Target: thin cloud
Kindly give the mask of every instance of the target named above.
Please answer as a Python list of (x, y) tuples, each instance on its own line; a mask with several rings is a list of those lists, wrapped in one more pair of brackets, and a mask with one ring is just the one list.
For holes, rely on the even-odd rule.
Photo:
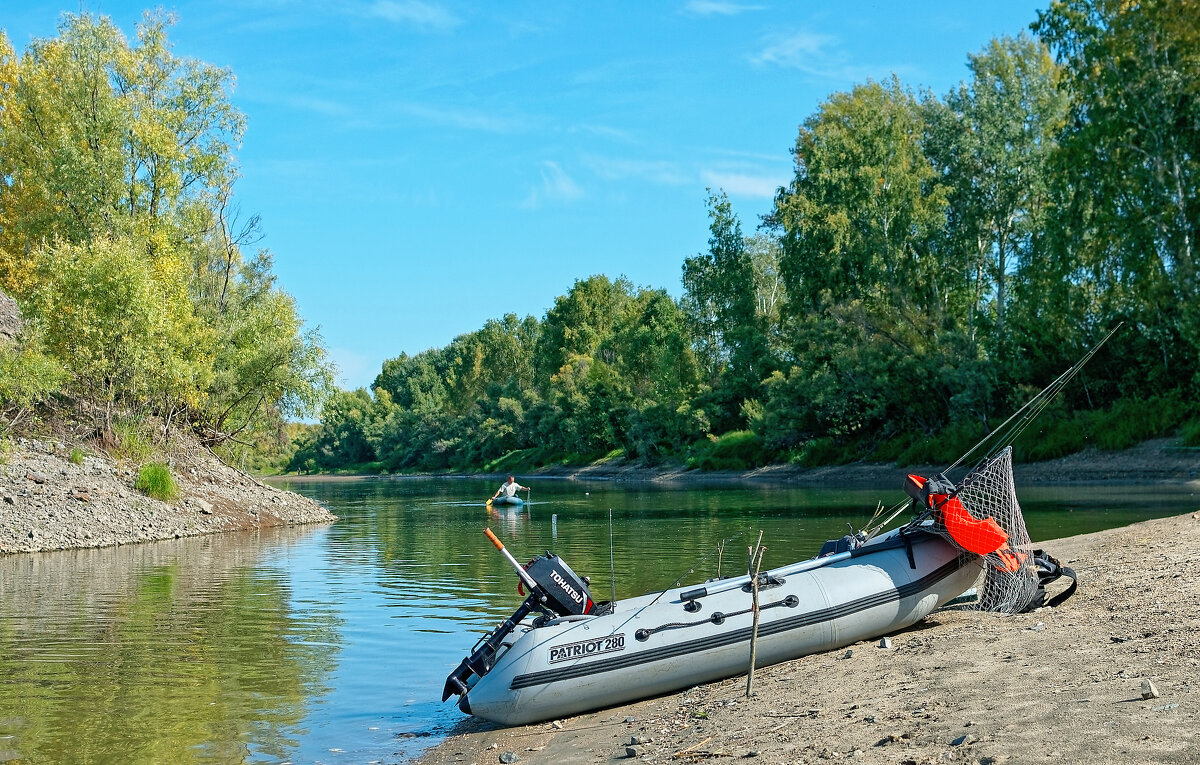
[(583, 133), (618, 142), (631, 144), (636, 142), (635, 136), (628, 131), (603, 125), (587, 124), (580, 124), (568, 128), (567, 133), (572, 134)]
[(879, 76), (878, 67), (869, 67), (856, 64), (841, 47), (841, 41), (835, 37), (804, 31), (799, 31), (786, 36), (774, 37), (765, 42), (760, 52), (750, 57), (750, 63), (761, 66), (770, 65), (797, 70), (811, 76), (826, 79), (857, 81)]
[(583, 190), (561, 167), (557, 162), (549, 161), (540, 162), (541, 183), (535, 187), (520, 205), (527, 209), (538, 209), (545, 203), (562, 202), (570, 202), (583, 196)]
[(381, 19), (393, 23), (409, 25), (428, 30), (445, 31), (454, 28), (462, 23), (458, 17), (443, 7), (420, 0), (376, 0), (365, 7), (364, 12), (367, 17)]
[(584, 163), (604, 180), (618, 181), (636, 178), (663, 185), (676, 186), (685, 185), (693, 181), (694, 175), (684, 170), (674, 162), (659, 160), (635, 160), (590, 156), (583, 159)]
[(519, 132), (525, 129), (526, 125), (523, 120), (503, 117), (471, 110), (439, 107), (425, 104), (407, 103), (397, 106), (401, 113), (433, 124), (469, 130), (494, 133), (509, 134)]
[(718, 188), (732, 195), (755, 198), (773, 199), (779, 187), (784, 185), (788, 179), (786, 175), (757, 175), (745, 173), (710, 171), (704, 171), (701, 175), (707, 187)]
[(808, 69), (813, 67), (814, 63), (824, 63), (835, 57), (829, 48), (836, 43), (836, 39), (829, 36), (804, 31), (800, 31), (768, 43), (761, 52), (750, 58), (754, 64), (772, 64), (792, 68)]
[(747, 12), (764, 10), (764, 6), (758, 5), (747, 5), (731, 2), (722, 2), (718, 0), (692, 0), (683, 7), (683, 13), (699, 16), (732, 16)]

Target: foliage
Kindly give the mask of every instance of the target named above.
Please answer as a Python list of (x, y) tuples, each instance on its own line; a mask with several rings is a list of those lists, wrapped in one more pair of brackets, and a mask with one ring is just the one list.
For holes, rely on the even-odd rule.
[(152, 462), (144, 465), (139, 469), (135, 484), (135, 488), (150, 497), (164, 501), (173, 501), (179, 497), (179, 488), (167, 465), (160, 462)]
[(84, 451), (77, 447), (71, 449), (69, 456), (69, 461), (75, 465), (82, 465), (86, 455)]
[(110, 452), (116, 457), (135, 464), (141, 464), (149, 460), (156, 450), (146, 422), (136, 417), (122, 417), (114, 422), (108, 440), (111, 445)]
[(754, 241), (755, 250), (742, 234), (740, 225), (725, 194), (713, 194), (710, 189), (708, 202), (710, 222), (709, 252), (685, 260), (682, 277), (685, 291), (684, 307), (696, 340), (695, 344), (708, 385), (713, 389), (707, 410), (716, 428), (723, 430), (744, 425), (739, 416), (742, 402), (757, 395), (760, 381), (774, 369), (768, 324), (776, 315), (778, 284), (777, 251), (764, 236)]
[(94, 240), (77, 245), (61, 243), (42, 252), (27, 307), (30, 320), (42, 329), (47, 348), (70, 372), (66, 393), (95, 405), (100, 428), (108, 433), (116, 412), (157, 407), (169, 417), (187, 407), (199, 407), (211, 374), (208, 351), (212, 339), (208, 328), (199, 323), (185, 294), (159, 279), (153, 260), (148, 260), (136, 242), (127, 238)]
[(1185, 425), (1190, 413), (1177, 394), (1139, 399), (1135, 398), (1123, 400), (1106, 409), (1080, 411), (1069, 415), (1059, 410), (1038, 423), (1021, 437), (1014, 446), (1015, 453), (1019, 458), (1033, 461), (1057, 458), (1091, 447), (1104, 451), (1117, 451), (1134, 446), (1148, 439), (1169, 436)]
[[(269, 444), (284, 418), (313, 416), (333, 383), (319, 335), (304, 328), (292, 298), (275, 286), (270, 253), (245, 254), (244, 250), (259, 239), (257, 215), (242, 221), (232, 191), (238, 172), (233, 152), (244, 130), (244, 119), (231, 102), (232, 72), (173, 54), (166, 34), (174, 19), (160, 12), (147, 14), (130, 43), (107, 17), (65, 13), (55, 38), (33, 40), (20, 56), (0, 32), (0, 284), (18, 299), (44, 344), (24, 350), (23, 392), (3, 392), (22, 410), (56, 389), (54, 364), (65, 372), (59, 394), (93, 416), (101, 436), (109, 439), (118, 412), (135, 411), (194, 428), (206, 443)], [(44, 365), (32, 355), (44, 351)]]
[(10, 430), (29, 416), (37, 406), (59, 391), (67, 376), (60, 361), (46, 352), (40, 334), (27, 324), (18, 343), (9, 345), (0, 345), (0, 433)]
[(751, 431), (734, 431), (701, 443), (695, 447), (694, 452), (687, 460), (687, 466), (704, 470), (744, 470), (765, 465), (768, 460), (761, 437)]

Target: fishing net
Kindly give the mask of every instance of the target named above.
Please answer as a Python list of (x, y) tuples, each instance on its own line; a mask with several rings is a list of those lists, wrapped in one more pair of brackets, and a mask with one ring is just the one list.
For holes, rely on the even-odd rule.
[(935, 513), (934, 529), (958, 547), (983, 556), (981, 579), (976, 585), (978, 598), (974, 606), (977, 610), (1019, 614), (1031, 603), (1037, 592), (1039, 583), (1033, 548), (1016, 495), (1012, 471), (1012, 449), (1006, 447), (968, 475), (940, 506), (941, 512)]

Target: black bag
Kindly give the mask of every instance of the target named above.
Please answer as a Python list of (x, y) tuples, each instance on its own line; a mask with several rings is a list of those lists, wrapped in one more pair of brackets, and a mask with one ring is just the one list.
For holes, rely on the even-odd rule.
[[(1038, 575), (1038, 589), (1025, 611), (1031, 611), (1040, 607), (1056, 607), (1073, 595), (1076, 590), (1078, 582), (1077, 576), (1073, 569), (1062, 565), (1057, 559), (1042, 550), (1034, 550), (1034, 557)], [(1069, 577), (1072, 581), (1066, 590), (1051, 598), (1047, 598), (1046, 585), (1064, 576)]]

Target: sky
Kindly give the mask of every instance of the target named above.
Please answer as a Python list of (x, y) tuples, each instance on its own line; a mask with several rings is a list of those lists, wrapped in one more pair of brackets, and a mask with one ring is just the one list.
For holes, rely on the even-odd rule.
[[(430, 0), (184, 0), (160, 5), (178, 19), (167, 35), (177, 54), (231, 69), (237, 82), (230, 98), (248, 124), (237, 158), (242, 173), (234, 194), (244, 216), (259, 214), (281, 287), (293, 295), (308, 326), (319, 329), (344, 387), (370, 386), (385, 359), (441, 346), (507, 313), (541, 318), (577, 281), (599, 273), (680, 296), (683, 259), (708, 250), (707, 188), (726, 192), (746, 234), (752, 234), (795, 169), (791, 153), (801, 124), (834, 94), (896, 75), (906, 86), (943, 95), (968, 76), (968, 55), (980, 52), (993, 38), (1024, 32), (1049, 0), (796, 1), (762, 0), (614, 0), (610, 2), (469, 2)], [(148, 3), (118, 0), (0, 0), (0, 24), (19, 53), (33, 38), (54, 36), (62, 13), (84, 11), (111, 18), (131, 40)]]

